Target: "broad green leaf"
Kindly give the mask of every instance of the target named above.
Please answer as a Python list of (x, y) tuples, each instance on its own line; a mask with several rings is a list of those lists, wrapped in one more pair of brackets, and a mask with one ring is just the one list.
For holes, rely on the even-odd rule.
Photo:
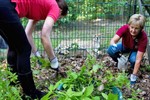
[(77, 80), (78, 75), (76, 74), (78, 73), (72, 72), (70, 75), (71, 78), (75, 80), (76, 78)]
[(94, 96), (96, 97), (92, 97), (92, 100), (100, 100), (100, 97), (98, 96)]
[(93, 100), (89, 98), (89, 97), (85, 97), (80, 100)]
[(50, 84), (49, 89), (51, 92), (54, 88), (54, 85)]
[(84, 94), (83, 93), (81, 90), (81, 92), (77, 92), (73, 91), (72, 90), (71, 86), (67, 91), (66, 94), (70, 97), (76, 96), (80, 96)]
[(108, 96), (108, 100), (118, 100), (118, 95), (116, 94), (109, 93)]
[(104, 93), (101, 93), (103, 97), (107, 100), (108, 100), (108, 95)]
[(62, 80), (61, 80), (57, 82), (54, 87), (53, 90), (57, 88), (60, 84), (63, 84)]
[(91, 85), (87, 87), (84, 93), (84, 96), (90, 96), (93, 91), (94, 87), (95, 86)]

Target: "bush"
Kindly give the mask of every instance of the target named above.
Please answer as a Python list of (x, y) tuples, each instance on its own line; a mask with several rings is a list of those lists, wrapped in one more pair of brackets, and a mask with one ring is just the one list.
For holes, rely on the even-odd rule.
[(0, 100), (21, 100), (20, 92), (18, 87), (14, 86), (10, 86), (11, 81), (12, 82), (16, 82), (17, 77), (16, 74), (12, 74), (9, 70), (2, 68), (2, 66), (0, 66)]

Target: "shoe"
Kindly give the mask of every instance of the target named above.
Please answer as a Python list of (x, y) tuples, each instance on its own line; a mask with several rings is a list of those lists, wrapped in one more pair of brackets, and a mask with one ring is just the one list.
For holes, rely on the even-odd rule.
[(30, 97), (33, 99), (38, 99), (36, 98), (40, 99), (47, 94), (46, 92), (42, 92), (36, 89), (33, 93), (31, 93)]
[(20, 83), (23, 90), (23, 93), (28, 96), (32, 98), (33, 99), (40, 99), (45, 95), (47, 94), (44, 92), (42, 92), (36, 89), (33, 78), (32, 73), (32, 71), (29, 72), (25, 74), (22, 74), (18, 73), (18, 78)]

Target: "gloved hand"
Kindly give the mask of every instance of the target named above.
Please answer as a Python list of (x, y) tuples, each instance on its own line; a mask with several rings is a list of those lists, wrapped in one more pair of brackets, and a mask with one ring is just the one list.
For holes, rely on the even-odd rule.
[(33, 54), (37, 57), (41, 57), (40, 53), (38, 52), (40, 51), (37, 51)]
[(130, 79), (130, 84), (132, 88), (136, 83), (137, 77), (135, 74), (131, 74)]
[(59, 63), (57, 57), (55, 57), (51, 60), (50, 61), (50, 65), (52, 69), (56, 71), (56, 75), (57, 77), (59, 73), (62, 77), (67, 77), (67, 76), (66, 72), (62, 69), (60, 68)]
[(113, 44), (111, 45), (112, 51), (114, 54), (117, 50), (117, 44)]
[(37, 61), (39, 65), (42, 65), (42, 61), (41, 63), (39, 59), (41, 56), (39, 52), (40, 51), (36, 51), (34, 54), (36, 58), (37, 56), (38, 60), (39, 61)]
[(112, 46), (117, 47), (117, 44), (112, 44)]
[(118, 69), (122, 70), (126, 70), (127, 68), (127, 63), (128, 61), (127, 56), (126, 58), (123, 54), (120, 58), (117, 58), (118, 62), (118, 66), (117, 64)]

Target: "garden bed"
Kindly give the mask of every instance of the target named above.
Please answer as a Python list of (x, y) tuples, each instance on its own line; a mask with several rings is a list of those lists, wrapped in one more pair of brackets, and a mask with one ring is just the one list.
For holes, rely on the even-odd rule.
[[(97, 64), (104, 67), (102, 69), (98, 70), (97, 74), (92, 74), (94, 75), (93, 78), (97, 78), (98, 80), (102, 80), (103, 83), (105, 87), (103, 88), (105, 89), (112, 84), (112, 86), (116, 84), (116, 85), (121, 84), (123, 84), (119, 82), (128, 81), (126, 85), (119, 87), (121, 86), (117, 87), (121, 90), (124, 99), (138, 100), (149, 100), (150, 98), (150, 82), (149, 71), (150, 73), (148, 62), (146, 59), (142, 64), (142, 65), (138, 74), (139, 77), (137, 82), (134, 88), (132, 88), (132, 89), (128, 87), (129, 85), (129, 77), (132, 72), (132, 69), (129, 68), (125, 73), (126, 76), (127, 76), (128, 80), (123, 80), (122, 78), (127, 78), (125, 76), (119, 79), (115, 78), (119, 76), (114, 76), (118, 73), (123, 73), (113, 66), (115, 66), (115, 64), (109, 56), (105, 55), (103, 55), (101, 59), (96, 59), (95, 65), (96, 64)], [(35, 83), (39, 83), (37, 84), (38, 88), (39, 88), (45, 91), (50, 91), (45, 87), (49, 87), (50, 84), (54, 84), (64, 78), (60, 75), (57, 76), (59, 77), (54, 77), (56, 72), (49, 68), (42, 68), (38, 66), (38, 63), (36, 67), (33, 67), (35, 79)], [(81, 71), (82, 67), (87, 61), (87, 59), (86, 59), (80, 55), (79, 55), (75, 57), (70, 57), (58, 56), (61, 67), (61, 69), (65, 72), (66, 72), (70, 70), (73, 72), (77, 72), (78, 73)], [(113, 83), (113, 80), (118, 81), (118, 83), (116, 82)], [(110, 78), (107, 77), (110, 75)], [(87, 62), (90, 63), (90, 61)], [(99, 74), (100, 73), (102, 74)], [(108, 78), (105, 78), (106, 77)]]

